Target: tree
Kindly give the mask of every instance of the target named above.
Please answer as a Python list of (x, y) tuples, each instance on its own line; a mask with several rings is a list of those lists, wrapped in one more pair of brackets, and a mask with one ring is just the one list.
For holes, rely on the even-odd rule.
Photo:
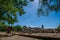
[[(15, 24), (13, 23), (19, 21), (17, 19), (17, 15), (19, 14), (20, 16), (25, 13), (23, 7), (23, 6), (27, 6), (28, 2), (27, 0), (0, 0), (0, 23), (2, 20), (2, 22), (10, 24)], [(19, 13), (15, 13), (18, 12), (19, 12)], [(30, 1), (31, 1), (32, 0), (30, 0)]]
[(21, 31), (22, 29), (23, 28), (19, 25), (16, 26), (17, 31)]
[(21, 31), (22, 30), (22, 26), (18, 25), (12, 27), (13, 29), (13, 31)]
[(38, 13), (37, 12), (38, 16), (42, 15), (45, 16), (43, 15), (48, 15), (49, 13), (49, 12), (53, 11), (57, 12), (60, 11), (60, 0), (39, 0), (39, 4)]
[(7, 30), (8, 26), (0, 22), (0, 31), (2, 32)]
[[(17, 20), (17, 16), (18, 14), (21, 16), (23, 14), (25, 13), (24, 9), (23, 9), (23, 6), (27, 6), (28, 2), (27, 0), (0, 0), (0, 21), (4, 22), (4, 23), (13, 24), (19, 20)], [(51, 10), (59, 11), (60, 10), (60, 0), (39, 0), (39, 8), (38, 8), (38, 13), (37, 12), (38, 16), (42, 14), (42, 15), (48, 15), (49, 11), (51, 11)], [(34, 0), (30, 0), (30, 2), (34, 1)], [(19, 12), (19, 13), (16, 13), (16, 12)], [(53, 3), (52, 2), (53, 2)], [(52, 4), (51, 3), (52, 3)]]
[(58, 25), (56, 30), (59, 32), (60, 32), (60, 25)]

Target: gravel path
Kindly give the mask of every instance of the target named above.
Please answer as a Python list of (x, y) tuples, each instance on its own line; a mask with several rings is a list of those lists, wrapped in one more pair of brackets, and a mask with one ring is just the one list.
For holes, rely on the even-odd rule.
[(2, 40), (39, 40), (37, 39), (31, 38), (19, 36), (18, 35), (14, 35), (16, 36), (8, 37), (0, 38)]

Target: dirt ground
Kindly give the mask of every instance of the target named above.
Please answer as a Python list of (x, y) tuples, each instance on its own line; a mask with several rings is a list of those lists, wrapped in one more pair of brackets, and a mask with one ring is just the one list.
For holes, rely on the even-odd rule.
[[(0, 37), (0, 40), (39, 40), (37, 39), (26, 37), (15, 35), (14, 36), (8, 37)], [(4, 32), (0, 32), (0, 35), (8, 35)], [(18, 34), (17, 32), (16, 34)]]
[[(0, 37), (0, 40), (39, 40), (37, 39), (26, 37), (21, 36), (17, 35), (13, 35), (15, 36), (7, 37)], [(60, 38), (60, 33), (38, 33), (36, 34), (29, 34), (32, 35), (43, 36), (57, 37)], [(0, 32), (0, 35), (6, 35), (6, 33), (4, 32)], [(14, 33), (16, 34), (20, 34), (20, 33), (16, 32)], [(22, 33), (23, 34), (30, 35), (27, 33)]]
[(0, 38), (0, 40), (39, 40), (37, 39), (31, 38), (19, 36), (17, 35), (10, 37), (6, 37)]

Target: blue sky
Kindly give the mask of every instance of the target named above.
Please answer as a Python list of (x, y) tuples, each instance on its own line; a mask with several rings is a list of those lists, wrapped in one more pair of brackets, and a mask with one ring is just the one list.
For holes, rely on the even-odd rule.
[(60, 17), (60, 12), (56, 13), (54, 11), (50, 12), (48, 16), (42, 16), (38, 17), (37, 14), (38, 2), (37, 0), (35, 0), (35, 1), (28, 4), (28, 6), (24, 7), (24, 9), (26, 12), (27, 13), (21, 16), (18, 16), (18, 21), (20, 21), (14, 24), (15, 25), (22, 25), (23, 26), (24, 25), (34, 27), (41, 27), (42, 23), (45, 27), (46, 28), (56, 28), (57, 25), (58, 27), (58, 25), (60, 22), (59, 23)]

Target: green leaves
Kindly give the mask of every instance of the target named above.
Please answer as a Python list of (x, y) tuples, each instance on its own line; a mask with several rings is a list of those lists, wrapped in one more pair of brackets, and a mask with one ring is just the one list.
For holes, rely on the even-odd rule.
[(60, 31), (60, 24), (59, 24), (56, 29), (59, 33)]
[(47, 0), (42, 0), (42, 4), (44, 5), (48, 3)]
[(13, 26), (14, 31), (21, 31), (22, 30), (22, 26), (18, 25), (17, 26)]
[(42, 15), (40, 14), (44, 15), (47, 14), (48, 16), (49, 12), (54, 11), (57, 13), (59, 10), (60, 12), (59, 0), (39, 0), (40, 4), (39, 2), (39, 9), (37, 10), (41, 10), (39, 11), (41, 12), (37, 11), (38, 13), (36, 14)]
[(27, 1), (18, 0), (20, 1), (16, 0), (0, 0), (0, 20), (5, 21), (7, 21), (8, 24), (15, 24), (13, 23), (17, 22), (17, 14), (16, 12), (20, 12), (18, 14), (20, 14), (20, 16), (24, 14), (25, 13), (23, 9), (23, 8), (20, 7), (23, 6), (21, 7), (26, 6), (27, 5)]
[[(25, 12), (23, 8), (23, 6), (27, 6), (28, 2), (27, 0), (0, 0), (0, 21), (1, 19), (4, 23), (5, 21), (9, 24), (15, 24), (13, 23), (18, 22), (17, 17), (18, 14), (21, 16), (21, 15), (25, 14)], [(34, 0), (29, 0), (32, 1)], [(16, 12), (20, 12), (18, 13)]]
[(31, 2), (35, 0), (30, 0)]

